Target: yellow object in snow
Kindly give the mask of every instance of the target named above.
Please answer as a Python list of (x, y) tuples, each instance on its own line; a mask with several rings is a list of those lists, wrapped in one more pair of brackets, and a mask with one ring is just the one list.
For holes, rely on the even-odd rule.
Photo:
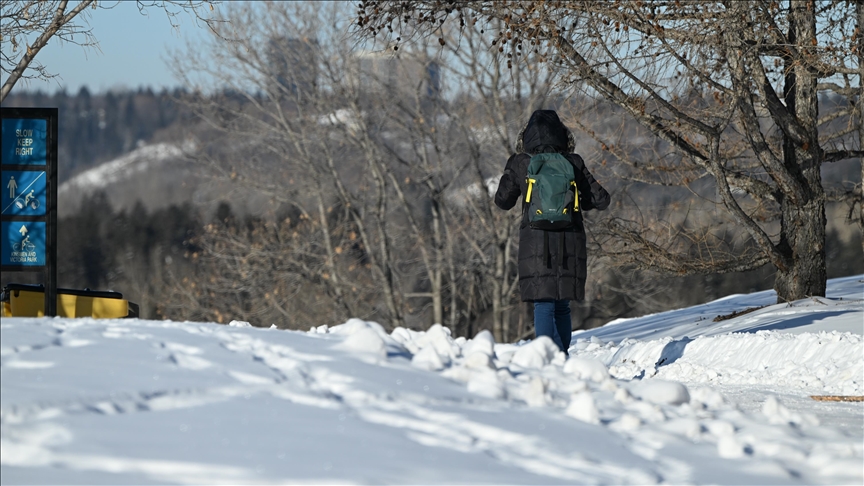
[[(64, 289), (57, 288), (57, 317), (123, 318), (128, 317), (138, 317), (138, 305), (122, 298), (122, 294), (118, 292)], [(2, 311), (4, 317), (41, 317), (45, 315), (44, 306), (45, 302), (44, 287), (40, 285), (10, 284), (3, 288), (2, 300), (3, 304)]]

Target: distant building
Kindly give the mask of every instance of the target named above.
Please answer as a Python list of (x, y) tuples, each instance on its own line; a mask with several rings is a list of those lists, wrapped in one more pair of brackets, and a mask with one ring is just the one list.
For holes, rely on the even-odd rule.
[(274, 93), (287, 92), (294, 96), (305, 93), (314, 93), (318, 86), (318, 63), (316, 57), (318, 53), (318, 43), (316, 39), (279, 37), (270, 39), (267, 48), (267, 60), (271, 75), (269, 90)]
[(361, 89), (390, 91), (397, 90), (409, 93), (419, 92), (420, 95), (428, 99), (437, 98), (440, 94), (440, 67), (435, 61), (410, 54), (398, 54), (391, 51), (373, 52), (366, 51), (356, 54), (357, 64), (357, 72), (353, 73)]

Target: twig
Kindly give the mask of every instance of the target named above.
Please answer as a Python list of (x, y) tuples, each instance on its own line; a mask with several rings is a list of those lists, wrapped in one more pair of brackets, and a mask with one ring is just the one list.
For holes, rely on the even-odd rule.
[(864, 396), (842, 396), (820, 395), (813, 395), (809, 397), (818, 401), (841, 402), (864, 402)]
[(718, 322), (730, 319), (753, 312), (767, 306), (760, 306), (758, 307), (754, 307), (739, 311), (735, 311), (729, 314), (723, 315), (719, 315), (713, 319), (713, 322)]

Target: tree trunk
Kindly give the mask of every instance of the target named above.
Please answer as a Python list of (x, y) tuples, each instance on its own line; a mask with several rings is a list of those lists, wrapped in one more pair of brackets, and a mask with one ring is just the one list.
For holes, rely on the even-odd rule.
[(444, 317), (443, 294), (443, 273), (444, 269), (443, 244), (444, 237), (442, 234), (441, 209), (437, 201), (434, 198), (438, 196), (435, 193), (432, 200), (433, 237), (434, 259), (431, 263), (433, 265), (432, 274), (433, 316), (433, 324), (445, 325)]
[[(864, 85), (864, 35), (860, 34), (864, 31), (864, 5), (860, 2), (856, 4), (857, 22), (857, 27), (859, 34), (857, 37), (857, 50), (859, 83), (859, 88)], [(862, 254), (864, 254), (864, 158), (859, 158), (861, 174), (859, 198), (859, 225), (861, 236)], [(858, 101), (858, 123), (859, 147), (864, 147), (864, 98), (859, 94)]]
[(494, 259), (495, 269), (493, 281), (493, 297), (492, 301), (493, 319), (493, 328), (492, 332), (496, 342), (504, 342), (503, 328), (502, 323), (503, 319), (504, 301), (503, 290), (506, 286), (505, 277), (505, 270), (507, 257), (506, 252), (506, 240), (504, 243), (499, 239), (495, 248), (495, 254)]
[(788, 302), (813, 296), (825, 296), (826, 288), (825, 228), (826, 222), (824, 196), (820, 186), (818, 191), (820, 197), (812, 197), (804, 206), (784, 201), (782, 211), (782, 227), (780, 250), (787, 256), (785, 268), (778, 268), (775, 278), (775, 288), (778, 302)]
[[(450, 325), (455, 332), (458, 321), (458, 298), (460, 295), (458, 291), (456, 272), (454, 261), (453, 239), (452, 235), (448, 229), (449, 225), (446, 221), (444, 226), (445, 230), (444, 236), (446, 239), (446, 255), (449, 280), (450, 308)], [(467, 308), (470, 316), (470, 304)]]
[(325, 267), (329, 275), (329, 279), (325, 279), (339, 307), (346, 311), (338, 317), (350, 318), (354, 315), (351, 307), (346, 300), (342, 290), (343, 282), (338, 268), (335, 261), (335, 249), (332, 241), (330, 224), (327, 216), (327, 212), (322, 195), (323, 190), (317, 180), (316, 201), (318, 209), (319, 221), (321, 228), (321, 235), (324, 246), (325, 256)]
[[(787, 302), (814, 296), (825, 296), (827, 275), (825, 251), (826, 222), (825, 209), (825, 197), (821, 177), (821, 156), (816, 126), (818, 118), (817, 76), (810, 67), (790, 59), (785, 79), (784, 94), (786, 107), (791, 111), (806, 133), (808, 140), (803, 143), (793, 141), (788, 133), (784, 133), (784, 161), (789, 171), (800, 183), (804, 190), (804, 200), (796, 200), (787, 194), (781, 201), (781, 233), (778, 248), (785, 258), (785, 264), (779, 267), (775, 281), (778, 302)], [(797, 46), (800, 53), (816, 44), (815, 5), (807, 0), (797, 0), (790, 3), (790, 44)]]

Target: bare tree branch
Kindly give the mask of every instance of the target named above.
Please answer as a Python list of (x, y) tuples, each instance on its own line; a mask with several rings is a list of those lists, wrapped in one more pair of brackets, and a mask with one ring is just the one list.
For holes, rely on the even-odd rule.
[[(70, 0), (9, 0), (4, 2), (0, 14), (0, 38), (4, 43), (9, 42), (13, 48), (10, 53), (4, 49), (0, 64), (0, 70), (9, 75), (0, 90), (0, 103), (4, 100), (19, 80), (30, 78), (49, 79), (53, 77), (44, 66), (34, 60), (38, 54), (52, 39), (84, 46), (98, 46), (85, 12), (89, 8), (111, 9), (118, 5), (102, 6), (95, 0), (80, 0), (70, 9)], [(178, 11), (184, 11), (193, 15), (212, 29), (217, 20), (209, 16), (209, 11), (213, 11), (219, 0), (136, 0), (136, 5), (141, 13), (150, 8), (158, 8), (164, 11), (173, 25)], [(84, 41), (76, 41), (74, 35), (84, 36)], [(24, 49), (20, 55), (15, 53), (23, 43)], [(28, 70), (36, 70), (34, 75), (26, 75)], [(30, 37), (38, 34), (35, 40), (29, 41)]]
[(823, 162), (826, 163), (835, 162), (837, 161), (855, 158), (859, 158), (864, 157), (864, 150), (844, 150), (840, 151), (833, 151), (824, 153)]

